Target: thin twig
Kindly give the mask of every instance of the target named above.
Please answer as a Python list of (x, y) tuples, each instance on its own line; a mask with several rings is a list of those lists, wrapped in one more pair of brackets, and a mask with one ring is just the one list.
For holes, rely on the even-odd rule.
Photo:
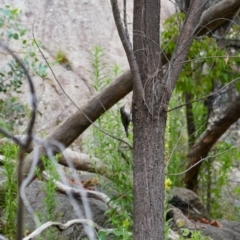
[(239, 77), (237, 78), (236, 78), (219, 89), (214, 93), (212, 93), (201, 98), (199, 98), (195, 100), (193, 100), (178, 106), (168, 110), (167, 112), (170, 112), (176, 110), (189, 104), (203, 100), (209, 97), (217, 96), (219, 94), (220, 96), (219, 92), (223, 90), (225, 88), (226, 88), (233, 83), (234, 83), (239, 80), (240, 80), (240, 77)]
[(174, 174), (168, 174), (168, 176), (176, 176), (181, 175), (187, 172), (193, 168), (200, 163), (207, 159), (216, 157), (220, 155), (233, 149), (235, 147), (231, 147), (231, 148), (222, 152), (212, 156), (208, 156), (204, 158), (203, 158), (193, 165), (187, 169), (182, 172)]

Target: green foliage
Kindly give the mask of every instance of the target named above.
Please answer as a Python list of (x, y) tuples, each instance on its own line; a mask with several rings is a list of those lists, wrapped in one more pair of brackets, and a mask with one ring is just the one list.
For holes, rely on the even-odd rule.
[(15, 179), (13, 176), (17, 162), (16, 158), (18, 147), (8, 142), (1, 146), (1, 154), (5, 157), (3, 162), (3, 166), (5, 170), (6, 180), (5, 184), (6, 190), (4, 198), (4, 202), (0, 202), (4, 209), (4, 215), (3, 217), (5, 222), (4, 226), (2, 230), (5, 236), (9, 238), (10, 239), (14, 239), (15, 237), (16, 224), (17, 210), (17, 183), (13, 180)]
[[(59, 180), (59, 175), (57, 171), (57, 164), (56, 166), (57, 160), (55, 159), (50, 160), (47, 158), (42, 156), (41, 160), (44, 166), (44, 168), (47, 173), (49, 177), (47, 180), (44, 180), (45, 184), (44, 183), (43, 191), (45, 195), (45, 197), (43, 201), (43, 211), (37, 213), (38, 217), (44, 222), (49, 221), (53, 221), (57, 219), (57, 214), (56, 209), (57, 205), (56, 198), (57, 191), (56, 193), (57, 188), (55, 182)], [(50, 240), (55, 240), (56, 233), (56, 229), (50, 228), (45, 231), (44, 235), (44, 239), (46, 238)], [(39, 169), (40, 168), (36, 168), (36, 174), (39, 179), (42, 179), (42, 175)]]
[(28, 110), (27, 106), (22, 104), (18, 101), (17, 97), (10, 97), (5, 100), (0, 100), (0, 107), (1, 111), (0, 118), (0, 127), (2, 127), (9, 130), (13, 130), (15, 124), (22, 125), (23, 123), (23, 119), (27, 116), (28, 112)]
[(56, 56), (56, 62), (65, 66), (68, 68), (70, 67), (71, 69), (71, 63), (66, 54), (66, 52), (65, 54), (62, 50), (58, 50)]
[[(0, 8), (0, 32), (1, 40), (7, 42), (11, 43), (11, 41), (19, 41), (20, 45), (21, 56), (25, 64), (29, 69), (33, 75), (38, 75), (41, 77), (46, 77), (46, 66), (40, 62), (36, 56), (36, 49), (33, 42), (29, 42), (26, 38), (27, 29), (20, 24), (18, 20), (20, 11), (19, 9), (15, 8), (14, 9), (7, 5), (6, 8)], [(21, 87), (24, 77), (24, 73), (23, 70), (16, 61), (12, 59), (7, 58), (6, 66), (0, 70), (0, 91), (5, 93), (13, 91), (19, 92), (19, 88)]]
[(45, 171), (49, 174), (49, 177), (45, 182), (44, 192), (46, 196), (44, 200), (44, 208), (46, 211), (45, 219), (53, 221), (56, 217), (55, 215), (54, 217), (54, 211), (57, 205), (56, 198), (56, 186), (55, 181), (59, 180), (59, 175), (56, 169), (57, 169), (56, 161), (55, 159), (52, 161), (45, 157), (42, 157), (42, 163), (43, 161)]
[[(240, 58), (238, 52), (230, 56), (229, 52), (226, 49), (218, 47), (217, 43), (215, 39), (204, 35), (203, 37), (194, 39), (188, 53), (187, 60), (176, 84), (175, 93), (183, 99), (186, 93), (190, 94), (192, 101), (208, 95), (213, 91), (213, 88), (217, 82), (220, 82), (223, 86), (231, 81), (240, 77), (239, 73), (232, 71), (232, 67), (239, 64)], [(185, 17), (183, 13), (177, 13), (165, 21), (164, 26), (164, 30), (161, 36), (162, 43), (161, 48), (167, 53), (173, 53), (175, 48), (178, 36)], [(193, 108), (197, 108), (197, 110), (194, 109), (194, 117), (196, 129), (200, 129), (207, 120), (207, 109), (203, 102), (198, 102), (193, 104)], [(205, 128), (201, 128), (201, 131), (195, 134), (197, 139)], [(240, 80), (235, 82), (236, 87), (240, 86)]]
[[(116, 229), (113, 233), (116, 237), (116, 239), (129, 239), (131, 234), (130, 234), (133, 222), (132, 217), (132, 204), (133, 200), (132, 189), (132, 159), (131, 152), (123, 147), (122, 143), (106, 135), (93, 127), (92, 130), (92, 135), (86, 143), (86, 151), (91, 155), (98, 158), (106, 164), (109, 168), (109, 170), (112, 174), (110, 179), (116, 187), (115, 188), (117, 193), (111, 200), (114, 204), (121, 207), (121, 211), (119, 212), (115, 209), (109, 209), (107, 212), (111, 223)], [(119, 74), (120, 70), (118, 66), (114, 65), (110, 74), (108, 72), (109, 66), (104, 63), (104, 53), (102, 47), (96, 47), (91, 51), (92, 55), (91, 62), (92, 69), (90, 72), (93, 83), (93, 86), (95, 90), (99, 91), (111, 82), (112, 78), (117, 76)], [(98, 119), (96, 123), (98, 127), (110, 134), (120, 138), (125, 138), (125, 133), (121, 121), (120, 113), (119, 110), (121, 105), (117, 104), (100, 118)], [(99, 238), (103, 240), (106, 233), (100, 232)], [(132, 135), (128, 138), (132, 141)], [(105, 186), (107, 191), (108, 189), (107, 185)], [(110, 189), (111, 193), (114, 190)]]
[[(204, 37), (194, 39), (190, 48), (186, 63), (181, 73), (176, 85), (176, 92), (182, 94), (186, 92), (192, 94), (196, 98), (202, 97), (203, 93), (207, 96), (212, 90), (213, 86), (216, 81), (220, 81), (223, 85), (236, 78), (240, 76), (239, 73), (233, 73), (232, 68), (235, 65), (239, 65), (239, 53), (230, 56), (227, 50), (223, 48), (218, 47), (217, 43), (215, 39), (207, 36), (202, 36)], [(170, 53), (172, 54), (175, 48), (178, 36), (180, 32), (185, 16), (185, 14), (181, 13), (176, 13), (166, 20), (164, 24), (164, 30), (161, 36), (161, 47), (166, 53)]]
[[(181, 187), (183, 186), (182, 180), (182, 176), (176, 175), (172, 175), (184, 171), (185, 167), (185, 161), (188, 150), (188, 138), (186, 130), (185, 109), (180, 107), (180, 109), (168, 113), (168, 117), (167, 126), (165, 133), (165, 148), (168, 154), (165, 154), (167, 170), (165, 171), (168, 175), (172, 182), (172, 186)], [(174, 93), (171, 99), (170, 104), (170, 108), (173, 106), (179, 105), (184, 102), (178, 95)]]
[[(11, 8), (9, 5), (4, 8), (0, 8), (0, 41), (7, 42), (10, 47), (12, 42), (19, 49), (14, 49), (15, 53), (20, 57), (27, 68), (31, 76), (39, 76), (43, 78), (47, 75), (46, 69), (46, 65), (41, 62), (38, 58), (36, 52), (36, 47), (34, 42), (27, 39), (27, 29), (19, 23), (19, 14), (22, 12), (17, 8)], [(2, 51), (1, 55), (5, 54), (6, 56), (1, 60), (0, 77), (0, 93), (4, 93), (5, 95), (0, 101), (0, 108), (1, 112), (0, 119), (0, 125), (6, 127), (10, 130), (12, 129), (14, 124), (22, 124), (21, 119), (25, 117), (28, 113), (27, 109), (23, 104), (19, 103), (15, 93), (20, 93), (22, 84), (25, 78), (23, 70), (15, 60), (3, 51)]]
[(187, 239), (192, 240), (210, 240), (211, 238), (203, 236), (201, 233), (201, 231), (193, 230), (191, 230), (187, 228), (181, 228), (180, 231), (181, 232), (180, 239), (181, 240)]
[[(232, 54), (227, 49), (218, 47), (216, 40), (208, 36), (203, 36), (194, 40), (190, 48), (187, 60), (177, 82), (169, 107), (169, 109), (185, 103), (184, 99), (187, 92), (191, 97), (191, 101), (208, 95), (212, 92), (216, 84), (223, 86), (228, 85), (232, 80), (237, 90), (240, 89), (239, 73), (232, 68), (240, 65), (240, 57), (239, 52)], [(212, 156), (219, 154), (216, 158), (213, 157), (203, 162), (199, 177), (199, 194), (210, 212), (211, 218), (225, 218), (231, 220), (236, 220), (239, 218), (236, 204), (229, 204), (223, 194), (226, 189), (230, 190), (229, 185), (229, 173), (231, 169), (240, 157), (238, 149), (231, 147), (233, 146), (224, 140), (217, 144), (210, 154)], [(184, 107), (168, 113), (168, 120), (165, 138), (166, 156), (166, 160), (168, 168), (166, 171), (169, 175), (174, 186), (183, 186), (182, 179), (183, 175), (170, 175), (177, 174), (185, 170), (186, 158), (188, 151), (188, 137), (186, 125), (186, 111)], [(177, 13), (164, 22), (164, 30), (161, 36), (162, 43), (161, 48), (167, 53), (173, 53), (175, 48), (178, 36), (185, 17), (183, 13)], [(206, 128), (208, 119), (206, 107), (202, 100), (192, 104), (193, 107), (194, 123), (197, 130), (194, 134), (196, 140)], [(227, 36), (227, 38), (239, 38), (239, 26), (233, 26)], [(228, 195), (239, 194), (237, 187), (229, 192)], [(230, 149), (232, 151), (225, 151)]]
[(104, 61), (103, 59), (105, 55), (103, 50), (104, 49), (98, 46), (96, 46), (90, 51), (91, 57), (90, 61), (91, 63), (91, 70), (89, 71), (91, 80), (93, 81), (93, 86), (96, 91), (99, 91), (105, 87), (110, 81), (109, 77), (106, 77), (106, 75), (105, 71), (107, 67), (107, 65)]
[[(231, 201), (231, 197), (236, 193), (236, 187), (230, 185), (233, 184), (229, 182), (229, 174), (233, 166), (239, 161), (240, 157), (240, 153), (238, 148), (234, 147), (230, 144), (225, 142), (220, 142), (216, 147), (211, 153), (210, 156), (212, 155), (213, 157), (203, 163), (201, 173), (199, 177), (200, 187), (199, 191), (206, 206), (208, 206), (209, 213), (212, 218), (218, 219), (222, 218), (230, 220), (236, 220), (239, 218), (238, 211), (237, 212), (238, 207), (234, 204), (230, 204), (226, 201)], [(227, 200), (224, 193), (225, 191), (230, 198)], [(223, 153), (218, 156), (214, 157), (216, 153)], [(235, 198), (239, 198), (236, 195)]]

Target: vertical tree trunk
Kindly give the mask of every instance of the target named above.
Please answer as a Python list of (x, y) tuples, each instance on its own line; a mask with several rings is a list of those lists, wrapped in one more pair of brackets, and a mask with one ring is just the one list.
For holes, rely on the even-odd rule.
[(192, 103), (187, 103), (191, 101), (191, 95), (189, 93), (185, 93), (186, 112), (186, 113), (187, 127), (188, 134), (188, 138), (189, 148), (190, 150), (193, 145), (194, 145), (195, 141), (195, 135), (194, 135), (196, 131), (195, 126), (193, 111), (193, 108)]
[[(133, 171), (134, 178), (133, 182), (134, 194), (134, 239), (139, 240), (164, 240), (164, 136), (166, 121), (166, 113), (169, 100), (187, 55), (190, 44), (194, 37), (195, 30), (200, 18), (204, 4), (204, 0), (196, 0), (192, 2), (181, 33), (178, 39), (176, 48), (173, 54), (169, 68), (163, 76), (159, 41), (160, 35), (160, 0), (134, 0), (133, 39), (133, 48), (139, 70), (140, 80), (144, 90), (143, 96), (139, 96), (139, 81), (133, 81), (133, 101), (132, 105), (134, 133), (133, 158), (134, 158)], [(136, 73), (132, 72), (133, 76)]]
[(133, 114), (134, 136), (134, 149), (133, 153), (134, 163), (133, 169), (134, 179), (134, 239), (143, 240), (141, 239), (164, 240), (164, 135), (166, 120), (166, 112), (161, 106), (160, 98), (162, 89), (161, 86), (161, 64), (159, 44), (159, 38), (160, 34), (159, 30), (160, 16), (160, 0), (154, 0), (150, 1), (142, 0), (134, 0), (134, 7), (133, 36), (133, 48), (138, 65), (142, 83), (144, 87), (144, 95), (141, 99), (137, 94), (133, 84), (133, 103), (132, 110)]

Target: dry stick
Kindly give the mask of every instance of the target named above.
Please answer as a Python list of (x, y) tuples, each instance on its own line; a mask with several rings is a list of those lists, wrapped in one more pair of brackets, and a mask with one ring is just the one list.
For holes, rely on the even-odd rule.
[(27, 78), (30, 90), (31, 96), (31, 115), (27, 130), (27, 136), (25, 140), (26, 141), (22, 141), (11, 134), (0, 128), (0, 132), (11, 139), (16, 143), (18, 144), (20, 148), (19, 152), (18, 163), (17, 175), (18, 183), (18, 202), (17, 219), (17, 223), (16, 240), (21, 240), (23, 235), (23, 202), (20, 193), (20, 188), (22, 183), (23, 177), (22, 172), (23, 166), (24, 154), (26, 150), (29, 146), (32, 140), (33, 127), (36, 119), (37, 103), (36, 96), (34, 86), (31, 78), (29, 74), (27, 69), (22, 62), (12, 50), (2, 43), (0, 43), (0, 46), (6, 50), (15, 60), (20, 66), (23, 70)]
[[(38, 49), (48, 66), (54, 77), (54, 78), (63, 92), (72, 103), (88, 120), (91, 124), (101, 132), (106, 135), (125, 144), (131, 149), (132, 149), (132, 146), (127, 142), (115, 136), (108, 133), (100, 128), (85, 114), (83, 110), (76, 105), (76, 104), (66, 92), (62, 86), (61, 85), (55, 74), (50, 65), (48, 61), (44, 55), (42, 51), (38, 45), (35, 38), (34, 33), (34, 26), (35, 22), (34, 21), (33, 26), (32, 33), (34, 42), (36, 45)], [(105, 111), (107, 110), (103, 107)]]
[(104, 232), (109, 233), (113, 232), (115, 229), (106, 229), (101, 227), (97, 224), (91, 220), (83, 219), (73, 219), (75, 220), (71, 220), (64, 224), (63, 224), (59, 222), (54, 222), (48, 221), (50, 222), (45, 223), (40, 227), (30, 234), (24, 238), (22, 239), (25, 240), (30, 240), (39, 235), (41, 232), (50, 227), (53, 226), (57, 227), (58, 229), (62, 231), (67, 229), (73, 225), (75, 224), (79, 224), (83, 225), (86, 224), (94, 228), (99, 231), (100, 230), (104, 231)]
[[(89, 198), (93, 198), (99, 200), (103, 202), (111, 208), (115, 209), (118, 211), (116, 212), (121, 212), (122, 210), (120, 206), (118, 206), (109, 200), (112, 200), (105, 194), (101, 192), (97, 191), (89, 190), (82, 188), (82, 189), (71, 187), (66, 185), (61, 182), (54, 179), (53, 181), (54, 183), (57, 188), (57, 190), (67, 195), (70, 194), (75, 197), (82, 197), (80, 196), (84, 193)], [(43, 174), (44, 179), (48, 180), (50, 177), (50, 175), (44, 171)]]

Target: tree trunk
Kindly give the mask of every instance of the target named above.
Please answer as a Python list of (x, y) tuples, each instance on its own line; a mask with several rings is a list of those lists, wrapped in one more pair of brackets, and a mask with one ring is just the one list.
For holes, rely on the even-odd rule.
[(193, 112), (193, 108), (192, 103), (189, 103), (191, 100), (192, 99), (190, 94), (188, 93), (185, 94), (186, 112), (187, 128), (188, 134), (188, 138), (189, 150), (194, 145), (195, 141), (195, 135), (194, 135), (196, 131), (195, 125)]
[(134, 138), (133, 152), (134, 164), (133, 169), (134, 181), (134, 239), (146, 239), (157, 240), (164, 239), (164, 155), (164, 135), (166, 120), (166, 111), (160, 107), (161, 85), (160, 73), (161, 65), (159, 42), (160, 0), (145, 1), (134, 0), (134, 7), (133, 34), (133, 47), (138, 65), (142, 84), (144, 87), (144, 96), (140, 99), (133, 83), (133, 101), (132, 110), (133, 114)]

